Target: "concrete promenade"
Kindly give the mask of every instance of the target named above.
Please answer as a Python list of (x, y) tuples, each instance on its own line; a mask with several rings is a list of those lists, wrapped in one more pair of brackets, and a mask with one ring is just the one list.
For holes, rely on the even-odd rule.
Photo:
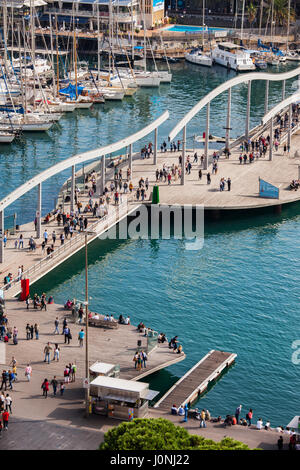
[[(269, 161), (268, 154), (250, 164), (240, 164), (238, 159), (240, 152), (238, 148), (233, 149), (229, 160), (222, 155), (219, 160), (217, 174), (212, 174), (211, 165), (208, 171), (202, 170), (203, 175), (201, 181), (198, 175), (201, 165), (199, 161), (203, 151), (198, 149), (198, 163), (193, 163), (194, 152), (187, 150), (186, 154), (190, 156), (190, 160), (192, 164), (192, 169), (190, 174), (185, 175), (185, 185), (181, 185), (179, 179), (172, 178), (171, 184), (162, 182), (156, 183), (155, 170), (162, 169), (164, 165), (171, 168), (173, 164), (179, 166), (178, 159), (181, 153), (175, 152), (158, 153), (157, 167), (153, 165), (152, 159), (140, 160), (136, 161), (134, 167), (134, 178), (135, 186), (141, 177), (149, 179), (151, 193), (154, 184), (159, 184), (160, 204), (172, 205), (177, 204), (181, 205), (188, 204), (204, 204), (205, 210), (221, 210), (250, 209), (288, 203), (300, 200), (300, 191), (290, 191), (288, 188), (291, 181), (298, 178), (298, 168), (300, 160), (294, 158), (294, 153), (300, 146), (300, 134), (293, 136), (290, 154), (284, 154), (282, 145), (277, 151), (273, 150), (273, 160)], [(279, 199), (269, 199), (259, 197), (259, 177), (280, 188)], [(225, 190), (221, 192), (219, 184), (222, 177), (231, 179), (231, 190), (227, 191), (227, 184)], [(206, 175), (209, 170), (212, 184), (208, 185)], [(214, 151), (210, 150), (210, 157)]]

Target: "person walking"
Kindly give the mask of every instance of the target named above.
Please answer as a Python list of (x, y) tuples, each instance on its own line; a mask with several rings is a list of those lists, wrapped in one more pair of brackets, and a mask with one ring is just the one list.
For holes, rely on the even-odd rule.
[(77, 366), (75, 362), (73, 364), (72, 362), (71, 369), (71, 378), (72, 382), (75, 382), (76, 378)]
[(203, 179), (202, 178), (202, 171), (200, 168), (198, 174), (199, 180)]
[(46, 399), (47, 397), (47, 396), (49, 389), (49, 383), (47, 378), (45, 378), (41, 386), (41, 387), (43, 391), (43, 397), (44, 395)]
[(228, 191), (232, 190), (231, 189), (231, 180), (229, 176), (227, 180)]
[(43, 236), (44, 238), (45, 245), (47, 245), (48, 237), (48, 235), (47, 228), (44, 232)]
[(58, 386), (58, 382), (56, 378), (56, 376), (54, 376), (51, 382), (51, 384), (53, 388), (53, 395), (56, 396), (57, 386)]
[(49, 365), (50, 363), (50, 352), (52, 349), (49, 342), (48, 342), (44, 349), (45, 357), (44, 362), (47, 362), (47, 360)]
[(19, 237), (19, 241), (18, 248), (20, 249), (24, 247), (24, 243), (23, 236), (21, 233)]
[(84, 330), (82, 328), (78, 335), (79, 345), (79, 347), (83, 347), (83, 342), (85, 334)]
[(4, 411), (2, 414), (2, 418), (3, 422), (4, 430), (8, 430), (9, 413), (8, 411)]
[(28, 382), (30, 382), (32, 373), (32, 368), (28, 363), (25, 369), (25, 377), (27, 377)]
[(36, 322), (35, 324), (34, 327), (35, 337), (36, 335), (36, 340), (39, 340), (39, 326)]
[(133, 360), (135, 364), (135, 369), (137, 369), (138, 357), (139, 355), (137, 350), (133, 358)]
[(2, 376), (1, 390), (2, 390), (4, 386), (6, 392), (7, 389), (7, 384), (8, 380), (9, 376), (8, 378), (8, 373), (5, 369), (4, 371), (3, 369)]
[(72, 338), (71, 332), (69, 327), (67, 325), (64, 330), (65, 342), (64, 340), (65, 344), (70, 344), (70, 341)]
[(143, 367), (146, 368), (146, 362), (148, 359), (147, 355), (145, 351), (141, 351), (141, 356), (143, 364)]
[(56, 333), (59, 334), (59, 320), (57, 316), (54, 322), (55, 328), (55, 329), (53, 334), (55, 335)]
[(54, 351), (54, 355), (53, 360), (54, 362), (56, 358), (58, 363), (59, 359), (60, 349), (57, 343), (55, 343)]
[(211, 182), (211, 177), (209, 171), (207, 174), (207, 184), (210, 184)]
[(203, 408), (200, 414), (200, 428), (206, 428), (206, 413), (204, 409)]
[(246, 416), (246, 419), (248, 423), (248, 426), (251, 426), (251, 422), (253, 415), (253, 411), (254, 410), (250, 409)]
[(12, 399), (8, 393), (7, 392), (5, 399), (5, 407), (6, 411), (9, 411), (11, 415), (12, 413), (12, 407), (11, 409), (12, 403)]
[(26, 340), (30, 340), (31, 336), (30, 326), (27, 322), (26, 329)]

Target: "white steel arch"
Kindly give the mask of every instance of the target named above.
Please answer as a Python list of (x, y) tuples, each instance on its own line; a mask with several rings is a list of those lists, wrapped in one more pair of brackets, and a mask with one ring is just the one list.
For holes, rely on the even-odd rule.
[(29, 191), (51, 177), (61, 172), (78, 164), (81, 164), (86, 162), (122, 149), (127, 146), (129, 146), (146, 136), (154, 130), (157, 135), (157, 128), (169, 118), (169, 112), (165, 111), (160, 117), (144, 128), (126, 138), (122, 139), (115, 143), (73, 156), (51, 167), (37, 175), (16, 189), (0, 201), (0, 214), (7, 207)]
[(219, 95), (237, 85), (244, 83), (251, 82), (255, 80), (274, 81), (284, 81), (295, 77), (300, 75), (300, 67), (295, 69), (288, 72), (277, 74), (256, 72), (238, 76), (231, 79), (220, 85), (209, 93), (198, 102), (177, 124), (171, 131), (169, 134), (169, 139), (172, 140), (176, 137), (181, 130), (184, 129), (194, 116), (202, 109), (207, 105), (215, 98)]
[(300, 91), (298, 91), (298, 92), (290, 96), (281, 102), (271, 109), (268, 113), (263, 116), (261, 123), (264, 125), (272, 118), (273, 118), (286, 107), (300, 100)]

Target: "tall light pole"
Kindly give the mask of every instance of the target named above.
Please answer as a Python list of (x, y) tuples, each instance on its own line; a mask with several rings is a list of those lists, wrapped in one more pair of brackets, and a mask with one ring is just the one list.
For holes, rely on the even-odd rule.
[(86, 348), (85, 355), (85, 374), (86, 378), (88, 381), (88, 385), (85, 390), (85, 413), (87, 418), (89, 415), (89, 360), (88, 337), (88, 255), (87, 238), (88, 234), (86, 231), (85, 236), (85, 306), (86, 320), (85, 343), (85, 350)]

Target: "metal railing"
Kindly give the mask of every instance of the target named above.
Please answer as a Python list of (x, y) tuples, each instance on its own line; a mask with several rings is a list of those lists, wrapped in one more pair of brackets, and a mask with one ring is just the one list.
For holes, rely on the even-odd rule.
[(83, 237), (86, 232), (95, 231), (95, 235), (90, 236), (92, 239), (109, 229), (112, 225), (117, 224), (120, 218), (127, 214), (129, 198), (125, 201), (118, 205), (114, 206), (116, 209), (113, 214), (107, 214), (100, 219), (94, 222), (85, 230), (78, 233), (60, 246), (52, 253), (48, 255), (23, 272), (21, 277), (16, 278), (1, 287), (4, 290), (8, 290), (13, 287), (16, 287), (20, 283), (22, 278), (27, 278), (42, 270), (41, 269), (52, 264), (57, 260), (71, 248), (74, 250), (77, 246), (83, 243)]

